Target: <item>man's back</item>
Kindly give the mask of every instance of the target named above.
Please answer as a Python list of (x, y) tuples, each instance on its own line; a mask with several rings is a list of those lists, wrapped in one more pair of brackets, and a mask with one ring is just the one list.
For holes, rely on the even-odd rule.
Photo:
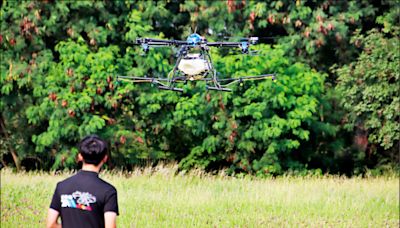
[(58, 183), (50, 207), (60, 213), (63, 227), (104, 227), (104, 212), (114, 212), (118, 215), (117, 191), (112, 185), (104, 181), (98, 177), (98, 173), (94, 172), (81, 170), (75, 175), (63, 181)]

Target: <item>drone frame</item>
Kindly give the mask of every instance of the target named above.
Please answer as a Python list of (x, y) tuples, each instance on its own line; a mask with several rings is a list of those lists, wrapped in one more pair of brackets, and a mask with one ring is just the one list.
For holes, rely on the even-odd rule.
[[(235, 83), (241, 83), (248, 80), (261, 80), (269, 77), (275, 80), (275, 74), (265, 74), (254, 76), (246, 76), (235, 78), (227, 78), (219, 79), (217, 76), (217, 72), (213, 65), (211, 57), (209, 53), (209, 47), (221, 47), (240, 48), (243, 54), (248, 54), (249, 52), (248, 48), (250, 44), (255, 44), (259, 38), (255, 37), (252, 37), (240, 40), (242, 42), (209, 42), (205, 39), (196, 40), (194, 39), (190, 40), (190, 35), (187, 41), (177, 40), (167, 40), (147, 38), (138, 38), (135, 43), (142, 46), (144, 53), (148, 53), (150, 47), (165, 47), (170, 46), (181, 47), (177, 54), (177, 60), (173, 68), (168, 74), (167, 78), (143, 77), (127, 76), (117, 76), (117, 81), (126, 81), (136, 83), (151, 83), (159, 87), (159, 89), (179, 92), (183, 92), (182, 88), (175, 87), (176, 83), (186, 83), (189, 81), (206, 81), (206, 90), (214, 90), (218, 91), (231, 92), (232, 90), (227, 87)], [(181, 61), (191, 48), (195, 48), (195, 47), (199, 48), (201, 57), (206, 62), (208, 69), (201, 74), (194, 76), (189, 76), (182, 73), (178, 68)]]

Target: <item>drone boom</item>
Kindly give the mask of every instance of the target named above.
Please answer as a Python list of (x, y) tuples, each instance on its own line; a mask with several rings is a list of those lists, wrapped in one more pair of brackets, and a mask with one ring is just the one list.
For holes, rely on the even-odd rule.
[(217, 47), (240, 47), (241, 43), (242, 42), (208, 42), (207, 44), (208, 46)]
[(176, 40), (164, 40), (160, 39), (146, 38), (139, 38), (137, 39), (136, 40), (136, 44), (140, 44), (157, 45), (172, 46), (187, 45), (187, 43), (186, 41)]

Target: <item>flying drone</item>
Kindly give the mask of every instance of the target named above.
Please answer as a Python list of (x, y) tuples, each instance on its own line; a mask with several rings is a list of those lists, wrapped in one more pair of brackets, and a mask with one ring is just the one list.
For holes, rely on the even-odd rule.
[(149, 52), (150, 47), (165, 47), (172, 46), (179, 47), (179, 51), (177, 53), (177, 60), (175, 65), (166, 78), (156, 77), (117, 76), (117, 80), (122, 81), (126, 81), (136, 83), (151, 83), (159, 87), (159, 89), (179, 92), (183, 92), (182, 88), (176, 87), (177, 83), (186, 83), (189, 81), (205, 81), (207, 90), (225, 91), (230, 93), (231, 89), (227, 87), (235, 83), (241, 83), (248, 80), (259, 80), (269, 78), (275, 79), (275, 74), (265, 74), (253, 76), (246, 76), (235, 78), (218, 78), (216, 69), (214, 67), (209, 53), (210, 47), (215, 47), (219, 48), (223, 47), (234, 48), (239, 48), (243, 54), (249, 54), (249, 46), (257, 43), (258, 37), (243, 38), (238, 42), (209, 42), (203, 37), (196, 33), (189, 35), (186, 41), (182, 40), (168, 40), (148, 38), (139, 38), (136, 40), (136, 44), (141, 46), (145, 54)]

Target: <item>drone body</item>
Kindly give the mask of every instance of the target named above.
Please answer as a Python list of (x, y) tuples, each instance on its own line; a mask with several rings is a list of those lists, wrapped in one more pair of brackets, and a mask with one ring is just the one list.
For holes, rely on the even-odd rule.
[(211, 69), (210, 66), (209, 62), (200, 54), (196, 53), (192, 54), (188, 54), (181, 59), (178, 66), (178, 70), (189, 77), (193, 77), (199, 75), (208, 71)]
[(210, 47), (221, 47), (240, 48), (243, 54), (249, 53), (249, 44), (255, 44), (259, 38), (253, 37), (244, 39), (240, 42), (207, 42), (207, 40), (195, 32), (188, 37), (186, 41), (176, 40), (166, 40), (147, 38), (140, 38), (136, 40), (136, 44), (140, 45), (145, 53), (148, 53), (150, 47), (156, 47), (175, 46), (180, 48), (177, 54), (178, 58), (174, 67), (166, 78), (143, 77), (125, 76), (117, 76), (118, 80), (128, 81), (134, 83), (149, 82), (157, 85), (159, 89), (183, 92), (182, 88), (176, 87), (176, 84), (181, 82), (185, 83), (188, 81), (205, 81), (207, 85), (206, 87), (208, 90), (227, 91), (231, 91), (231, 89), (227, 88), (229, 85), (247, 80), (256, 80), (270, 78), (275, 79), (275, 74), (266, 74), (255, 76), (247, 76), (236, 78), (228, 78), (220, 79), (217, 77), (217, 73), (212, 63), (211, 57), (209, 53)]

